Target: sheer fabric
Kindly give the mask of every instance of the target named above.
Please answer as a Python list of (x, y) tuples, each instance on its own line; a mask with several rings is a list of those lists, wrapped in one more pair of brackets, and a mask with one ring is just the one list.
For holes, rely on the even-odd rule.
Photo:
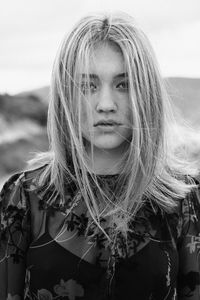
[[(176, 212), (168, 214), (151, 203), (148, 199), (140, 210), (136, 219), (130, 223), (130, 232), (126, 243), (121, 235), (116, 242), (117, 251), (116, 256), (104, 236), (91, 220), (81, 201), (77, 206), (71, 209), (80, 192), (75, 183), (71, 182), (66, 187), (66, 206), (47, 206), (47, 201), (51, 196), (59, 197), (54, 190), (45, 192), (45, 186), (41, 186), (37, 178), (42, 168), (36, 170), (19, 173), (11, 177), (5, 184), (0, 194), (1, 212), (0, 253), (0, 299), (27, 299), (41, 300), (52, 299), (64, 300), (93, 299), (106, 300), (104, 299), (168, 300), (176, 299), (181, 300), (187, 299), (192, 300), (200, 299), (200, 265), (199, 261), (200, 237), (200, 197), (198, 191), (194, 191), (186, 198), (182, 200)], [(114, 188), (117, 175), (99, 176), (101, 182)], [(102, 218), (102, 225), (108, 234), (113, 229), (108, 227), (106, 220)], [(60, 232), (67, 233), (67, 238), (63, 241), (63, 235), (59, 235)]]

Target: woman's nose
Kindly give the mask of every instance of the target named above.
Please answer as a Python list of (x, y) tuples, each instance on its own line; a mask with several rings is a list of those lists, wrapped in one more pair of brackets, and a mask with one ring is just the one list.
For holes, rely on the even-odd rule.
[(104, 87), (99, 93), (97, 97), (98, 97), (97, 102), (97, 104), (96, 108), (98, 112), (115, 112), (117, 110), (117, 106), (115, 100), (116, 100), (113, 93), (112, 89), (108, 87)]

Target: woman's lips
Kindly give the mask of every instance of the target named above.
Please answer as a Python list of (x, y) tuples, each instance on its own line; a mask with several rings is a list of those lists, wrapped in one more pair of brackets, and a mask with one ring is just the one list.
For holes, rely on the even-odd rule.
[(102, 120), (98, 121), (95, 125), (94, 123), (95, 128), (97, 126), (115, 126), (122, 125), (118, 122), (113, 120)]
[(120, 124), (114, 123), (112, 124), (99, 124), (94, 127), (96, 127), (101, 130), (105, 132), (109, 132), (114, 131), (119, 125), (120, 127)]
[(100, 120), (93, 126), (104, 132), (112, 132), (116, 130), (121, 124), (122, 126), (122, 124), (116, 121), (111, 119), (106, 119), (108, 120)]

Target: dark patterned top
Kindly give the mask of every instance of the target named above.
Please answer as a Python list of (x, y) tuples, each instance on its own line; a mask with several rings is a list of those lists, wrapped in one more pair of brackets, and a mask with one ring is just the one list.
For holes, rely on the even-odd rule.
[[(189, 196), (182, 200), (174, 213), (168, 214), (147, 199), (134, 220), (130, 222), (127, 242), (122, 235), (118, 235), (114, 244), (108, 242), (104, 235), (93, 222), (85, 209), (79, 210), (81, 196), (76, 184), (72, 182), (66, 186), (66, 205), (46, 205), (50, 197), (60, 197), (53, 191), (45, 192), (45, 188), (36, 178), (42, 168), (31, 171), (23, 172), (12, 176), (5, 184), (0, 195), (1, 210), (0, 253), (0, 299), (18, 300), (22, 299), (31, 300), (83, 300), (129, 299), (142, 300), (200, 300), (200, 265), (199, 261), (200, 241), (200, 198), (198, 190), (194, 190)], [(106, 184), (114, 188), (117, 179), (117, 175), (98, 176), (102, 184)], [(110, 237), (113, 229), (109, 228), (106, 220), (102, 218), (101, 225)], [(86, 252), (79, 250), (85, 245), (89, 245)], [(91, 251), (93, 259), (89, 259)], [(67, 238), (61, 238), (67, 233)]]

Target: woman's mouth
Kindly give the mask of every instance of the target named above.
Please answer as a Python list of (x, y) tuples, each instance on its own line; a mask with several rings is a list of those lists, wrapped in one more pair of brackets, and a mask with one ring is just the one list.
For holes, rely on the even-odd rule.
[(98, 126), (117, 126), (122, 125), (120, 123), (113, 120), (102, 120), (100, 121), (99, 121), (94, 125), (95, 127)]
[(121, 125), (120, 123), (113, 121), (100, 121), (93, 126), (97, 127), (99, 129), (107, 132), (115, 130), (116, 128), (117, 127)]

